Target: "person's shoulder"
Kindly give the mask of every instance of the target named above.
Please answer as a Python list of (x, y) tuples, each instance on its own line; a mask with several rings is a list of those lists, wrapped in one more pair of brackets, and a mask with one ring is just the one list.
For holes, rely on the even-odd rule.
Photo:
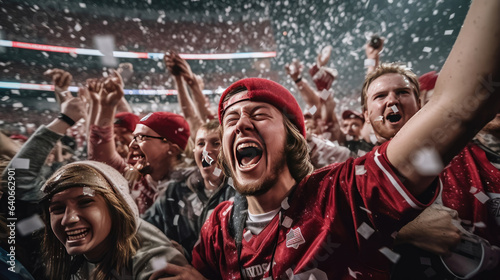
[(231, 217), (231, 210), (233, 209), (234, 203), (233, 201), (224, 201), (217, 205), (206, 221), (203, 226), (203, 231), (213, 232), (213, 230), (217, 230), (221, 227), (225, 227), (229, 224), (229, 220)]

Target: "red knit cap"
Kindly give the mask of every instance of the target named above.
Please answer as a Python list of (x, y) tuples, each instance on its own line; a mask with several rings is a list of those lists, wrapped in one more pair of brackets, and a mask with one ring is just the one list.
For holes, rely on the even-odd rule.
[[(283, 112), (286, 117), (297, 127), (304, 137), (306, 137), (306, 133), (303, 114), (294, 96), (285, 88), (279, 84), (270, 80), (259, 78), (245, 78), (234, 83), (224, 91), (220, 99), (219, 106), (219, 121), (222, 125), (222, 120), (225, 110), (234, 104), (238, 102), (246, 100), (269, 103), (274, 106), (279, 110)], [(247, 92), (245, 95), (238, 98), (231, 97), (228, 101), (224, 102), (223, 101), (226, 95), (238, 88), (246, 88)]]
[(120, 112), (115, 115), (115, 120), (114, 124), (120, 127), (122, 127), (126, 129), (132, 133), (135, 129), (136, 125), (139, 121), (140, 120), (138, 116), (132, 113), (128, 112)]
[(430, 72), (426, 73), (419, 77), (420, 90), (430, 90), (434, 89), (438, 76), (438, 75), (435, 70)]
[(178, 145), (183, 151), (187, 144), (188, 140), (190, 136), (190, 129), (188, 124), (186, 120), (181, 116), (173, 113), (167, 112), (155, 112), (147, 115), (140, 120), (139, 124), (142, 124), (150, 128), (158, 134), (173, 143)]

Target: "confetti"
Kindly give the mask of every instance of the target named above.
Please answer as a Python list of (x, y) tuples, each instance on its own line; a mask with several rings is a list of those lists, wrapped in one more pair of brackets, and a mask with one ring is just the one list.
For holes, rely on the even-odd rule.
[(364, 222), (358, 227), (357, 232), (366, 239), (370, 239), (368, 238), (376, 231)]
[(365, 169), (364, 165), (356, 165), (355, 168), (355, 175), (362, 175), (366, 173), (366, 169)]
[(474, 223), (474, 227), (481, 228), (486, 228), (486, 224), (483, 222), (476, 222), (478, 223)]
[(118, 63), (117, 59), (114, 57), (113, 53), (115, 44), (114, 37), (109, 35), (97, 35), (93, 37), (95, 47), (104, 55), (101, 58), (101, 63), (105, 66), (115, 67), (119, 64)]
[(320, 95), (321, 99), (325, 100), (326, 101), (331, 94), (332, 93), (328, 90), (324, 89), (323, 90)]
[(80, 1), (79, 6), (82, 8), (86, 8), (87, 7), (85, 3), (81, 3)]
[(290, 206), (288, 202), (288, 197), (284, 197), (286, 198), (281, 202), (281, 207), (285, 210), (287, 210)]
[(291, 279), (292, 279), (294, 275), (293, 270), (290, 268), (286, 270), (286, 273), (290, 280)]
[(476, 187), (472, 186), (471, 187), (469, 192), (472, 193), (476, 193), (478, 190)]
[(424, 271), (424, 273), (428, 278), (435, 276), (433, 275), (436, 275), (436, 273), (433, 268), (430, 267), (428, 268)]
[(233, 187), (234, 187), (233, 179), (230, 177), (229, 176), (227, 183), (229, 185)]
[(218, 177), (221, 175), (222, 170), (218, 168), (215, 168), (213, 174)]
[(360, 157), (364, 156), (367, 152), (362, 150), (358, 150), (357, 153), (358, 157)]
[(420, 257), (420, 263), (423, 265), (431, 266), (431, 259), (426, 257)]
[(30, 159), (26, 158), (13, 158), (11, 162), (11, 167), (17, 169), (29, 169), (30, 163)]
[(42, 220), (39, 215), (36, 214), (30, 217), (19, 221), (16, 226), (17, 229), (22, 236), (25, 236), (34, 232), (40, 229), (44, 228), (44, 224)]
[(56, 99), (52, 97), (47, 97), (47, 101), (53, 103), (57, 102), (56, 101)]
[(310, 108), (308, 109), (310, 110), (308, 110), (310, 114), (314, 115), (317, 111), (316, 105), (315, 107), (314, 105)]
[(12, 89), (11, 92), (13, 94), (20, 95), (20, 91), (18, 90)]
[(178, 203), (178, 205), (182, 208), (186, 207), (185, 206), (185, 204), (181, 199)]
[(154, 272), (155, 271), (162, 269), (166, 267), (168, 263), (164, 257), (155, 257), (150, 260), (151, 266)]
[(396, 105), (392, 105), (394, 106), (391, 106), (392, 111), (395, 113), (399, 112), (399, 111)]
[(445, 30), (444, 35), (452, 35), (453, 34), (453, 30)]
[(424, 147), (413, 154), (411, 161), (416, 171), (422, 175), (428, 176), (432, 176), (437, 175), (442, 171), (444, 167), (440, 157), (434, 148), (430, 147)]
[(485, 203), (490, 199), (484, 192), (480, 191), (481, 192), (476, 193), (474, 196), (483, 204)]
[(432, 50), (432, 48), (428, 47), (424, 47), (422, 51), (425, 52), (430, 53)]
[(176, 216), (175, 214), (173, 221), (173, 225), (176, 226), (178, 225), (178, 221), (180, 216), (177, 214)]
[(284, 227), (289, 228), (290, 228), (293, 222), (293, 220), (287, 216), (285, 216), (283, 221), (282, 224)]
[(248, 230), (243, 234), (243, 236), (247, 243), (248, 242), (249, 242), (253, 236), (251, 232)]
[(358, 275), (362, 275), (362, 273), (357, 271), (355, 271), (351, 270), (348, 266), (348, 269), (349, 275), (355, 279), (357, 279), (357, 275), (360, 274)]
[(387, 257), (391, 262), (396, 263), (399, 261), (400, 257), (400, 255), (394, 252), (388, 248), (386, 247), (384, 247), (378, 250)]
[(91, 197), (95, 196), (95, 191), (89, 187), (88, 186), (84, 186), (86, 187), (83, 187), (83, 195), (84, 195), (93, 196)]
[(22, 103), (18, 102), (14, 103), (12, 105), (13, 108), (20, 108), (24, 107)]
[(370, 214), (372, 214), (372, 212), (366, 208), (360, 206), (359, 208), (366, 212)]
[(74, 27), (74, 30), (77, 31), (77, 32), (82, 30), (82, 26), (78, 23), (76, 23)]
[(384, 117), (383, 116), (379, 116), (375, 118), (374, 121), (383, 121)]

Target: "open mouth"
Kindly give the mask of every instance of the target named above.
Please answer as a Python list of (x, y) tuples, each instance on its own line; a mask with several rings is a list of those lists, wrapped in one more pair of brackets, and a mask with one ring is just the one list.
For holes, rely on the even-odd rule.
[(402, 118), (402, 116), (400, 114), (396, 113), (392, 113), (388, 115), (387, 115), (386, 119), (391, 123), (395, 123), (399, 122)]
[(260, 160), (262, 156), (262, 149), (259, 147), (254, 143), (243, 143), (239, 145), (238, 144), (236, 151), (236, 157), (240, 167), (244, 168), (248, 168), (253, 166), (257, 164)]
[(202, 164), (203, 168), (210, 167), (214, 162), (212, 159), (211, 163), (207, 162), (205, 158), (202, 158)]
[(80, 229), (76, 230), (66, 231), (68, 241), (74, 241), (79, 240), (84, 238), (88, 235), (89, 231), (89, 229)]

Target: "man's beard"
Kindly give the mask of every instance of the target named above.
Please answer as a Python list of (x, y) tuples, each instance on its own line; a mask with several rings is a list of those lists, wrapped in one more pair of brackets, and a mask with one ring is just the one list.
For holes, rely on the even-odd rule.
[(247, 196), (258, 196), (262, 195), (266, 193), (277, 183), (279, 179), (279, 175), (282, 174), (283, 170), (287, 163), (286, 160), (286, 156), (284, 152), (282, 152), (279, 160), (272, 169), (271, 176), (266, 178), (258, 179), (249, 184), (243, 186), (234, 176), (230, 176), (234, 179), (234, 186), (237, 191), (242, 195)]

